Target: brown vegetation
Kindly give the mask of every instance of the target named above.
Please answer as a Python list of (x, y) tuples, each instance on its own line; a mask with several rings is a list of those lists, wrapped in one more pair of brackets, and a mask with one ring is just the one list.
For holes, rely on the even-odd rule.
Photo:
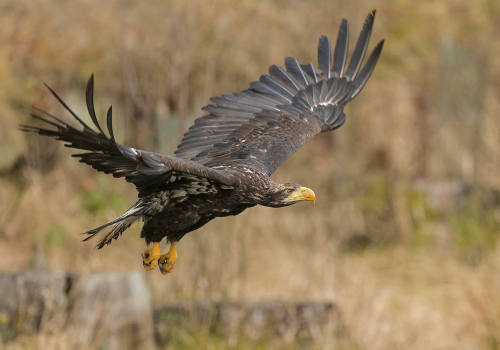
[[(220, 219), (185, 237), (179, 245), (179, 260), (174, 274), (164, 277), (157, 271), (144, 273), (153, 291), (153, 298), (160, 303), (196, 299), (261, 301), (270, 299), (333, 301), (340, 309), (345, 331), (320, 341), (316, 347), (355, 349), (447, 349), (498, 348), (500, 341), (500, 161), (500, 3), (494, 0), (466, 1), (373, 1), (368, 5), (362, 1), (159, 1), (22, 1), (0, 1), (0, 271), (15, 271), (39, 266), (80, 272), (142, 270), (140, 253), (145, 249), (136, 226), (109, 247), (97, 252), (77, 234), (121, 215), (135, 199), (134, 187), (96, 172), (70, 159), (70, 152), (56, 142), (17, 132), (17, 125), (28, 118), (12, 109), (28, 102), (62, 116), (62, 109), (41, 84), (45, 81), (84, 117), (84, 87), (89, 74), (96, 74), (96, 108), (100, 116), (113, 103), (117, 139), (127, 145), (171, 153), (183, 133), (211, 95), (243, 90), (273, 63), (281, 64), (287, 55), (315, 64), (317, 39), (322, 33), (334, 38), (342, 17), (349, 19), (352, 42), (371, 8), (378, 9), (372, 38), (387, 40), (379, 64), (363, 92), (347, 108), (348, 121), (340, 130), (319, 136), (294, 155), (274, 176), (277, 181), (295, 181), (313, 189), (318, 197), (317, 205), (298, 205), (283, 209), (253, 208), (234, 218)], [(18, 339), (0, 346), (7, 349), (34, 348), (63, 348), (68, 334), (55, 330), (36, 336)], [(194, 348), (221, 348), (229, 344), (197, 334), (183, 334), (177, 347)]]

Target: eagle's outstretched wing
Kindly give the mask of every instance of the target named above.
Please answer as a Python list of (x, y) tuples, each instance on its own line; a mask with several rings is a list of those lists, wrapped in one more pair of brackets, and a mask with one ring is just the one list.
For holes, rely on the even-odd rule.
[(320, 37), (318, 51), (318, 64), (321, 74), (317, 73), (311, 64), (302, 66), (293, 58), (286, 58), (285, 63), (286, 70), (274, 65), (269, 68), (269, 75), (263, 75), (258, 82), (251, 83), (249, 89), (239, 93), (224, 95), (210, 99), (213, 104), (207, 105), (202, 109), (210, 114), (197, 119), (185, 135), (176, 152), (177, 157), (189, 159), (209, 167), (240, 164), (256, 166), (269, 175), (303, 144), (318, 133), (332, 130), (341, 126), (346, 119), (342, 108), (361, 91), (371, 74), (381, 53), (384, 40), (378, 43), (362, 68), (361, 68), (370, 38), (375, 15), (374, 11), (367, 16), (350, 61), (346, 68), (348, 47), (348, 22), (344, 19), (341, 23), (333, 56), (329, 38), (325, 36)]
[(335, 129), (345, 122), (343, 107), (360, 92), (374, 69), (382, 49), (383, 41), (377, 44), (364, 66), (361, 68), (369, 41), (375, 14), (375, 10), (367, 16), (348, 66), (346, 67), (348, 44), (348, 25), (346, 19), (342, 20), (333, 57), (329, 37), (323, 36), (319, 39), (318, 64), (321, 74), (317, 73), (312, 65), (301, 65), (293, 58), (286, 58), (285, 63), (286, 71), (277, 66), (270, 66), (269, 75), (262, 76), (258, 82), (251, 83), (249, 89), (239, 93), (224, 95), (210, 99), (212, 103), (202, 108), (211, 114), (197, 119), (178, 147), (175, 157), (129, 148), (115, 142), (112, 125), (112, 109), (108, 109), (107, 120), (108, 137), (104, 132), (95, 115), (93, 99), (94, 80), (92, 75), (88, 81), (86, 98), (88, 112), (98, 132), (86, 125), (62, 100), (52, 89), (48, 89), (82, 126), (81, 130), (36, 107), (26, 113), (56, 128), (48, 128), (30, 125), (22, 125), (21, 130), (48, 136), (67, 142), (66, 146), (87, 151), (73, 155), (97, 170), (118, 177), (123, 177), (137, 187), (140, 197), (144, 197), (160, 189), (175, 174), (185, 174), (205, 178), (227, 186), (233, 185), (233, 178), (230, 171), (213, 169), (219, 166), (250, 165), (256, 166), (269, 175), (304, 143), (318, 133)]
[(80, 158), (80, 162), (88, 164), (97, 170), (117, 177), (123, 177), (135, 185), (141, 198), (146, 196), (156, 191), (164, 184), (169, 182), (173, 174), (180, 175), (192, 175), (214, 181), (227, 186), (232, 186), (232, 180), (227, 172), (212, 169), (195, 162), (188, 160), (122, 146), (115, 141), (112, 125), (112, 108), (110, 107), (107, 114), (107, 126), (109, 138), (105, 133), (98, 122), (94, 109), (93, 97), (94, 79), (92, 74), (88, 82), (86, 94), (87, 108), (91, 118), (98, 131), (93, 130), (76, 115), (50, 87), (46, 86), (64, 107), (83, 126), (81, 130), (74, 127), (60, 119), (32, 105), (32, 111), (24, 111), (34, 118), (38, 119), (56, 128), (49, 128), (31, 125), (21, 125), (20, 130), (37, 133), (43, 135), (53, 137), (66, 143), (65, 146), (90, 152), (74, 154), (73, 156)]

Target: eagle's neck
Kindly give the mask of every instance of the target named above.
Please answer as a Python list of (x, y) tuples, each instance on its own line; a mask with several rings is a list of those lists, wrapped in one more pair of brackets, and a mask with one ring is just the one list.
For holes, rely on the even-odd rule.
[(249, 203), (253, 204), (262, 205), (267, 205), (269, 202), (269, 197), (274, 193), (279, 190), (280, 184), (274, 182), (268, 175), (248, 171), (242, 180), (240, 187), (242, 195), (242, 200)]

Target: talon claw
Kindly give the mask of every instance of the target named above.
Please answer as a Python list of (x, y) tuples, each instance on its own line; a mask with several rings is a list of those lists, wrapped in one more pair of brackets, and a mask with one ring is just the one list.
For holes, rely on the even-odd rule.
[(144, 253), (142, 254), (141, 255), (143, 259), (143, 266), (147, 272), (153, 269), (158, 264), (158, 260), (160, 256), (160, 247), (158, 242), (155, 242), (152, 249), (146, 249)]
[(158, 265), (161, 273), (164, 275), (171, 273), (174, 270), (176, 261), (178, 257), (178, 255), (176, 251), (176, 242), (172, 242), (171, 245), (169, 252), (166, 254), (161, 255), (159, 259), (158, 260)]

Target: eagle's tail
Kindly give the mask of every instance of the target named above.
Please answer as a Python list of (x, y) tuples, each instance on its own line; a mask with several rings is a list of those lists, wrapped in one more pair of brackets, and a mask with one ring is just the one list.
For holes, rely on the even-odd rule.
[(88, 241), (99, 233), (104, 229), (110, 226), (112, 227), (110, 231), (104, 235), (104, 237), (100, 240), (96, 246), (97, 249), (100, 249), (107, 245), (111, 243), (113, 239), (117, 240), (116, 239), (137, 220), (141, 219), (144, 207), (141, 199), (126, 212), (122, 215), (114, 220), (98, 227), (81, 234), (90, 235), (82, 241)]

